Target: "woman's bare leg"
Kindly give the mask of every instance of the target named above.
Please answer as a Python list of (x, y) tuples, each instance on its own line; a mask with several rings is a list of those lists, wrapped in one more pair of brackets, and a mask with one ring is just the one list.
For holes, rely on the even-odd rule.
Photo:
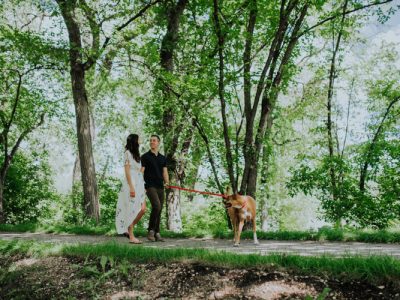
[(128, 231), (130, 242), (141, 242), (134, 236), (133, 232), (133, 229), (136, 224), (137, 224), (144, 214), (146, 210), (146, 204), (145, 201), (142, 205), (141, 209), (139, 213), (130, 226), (128, 227)]
[(145, 213), (146, 211), (146, 203), (145, 201), (142, 205), (141, 209), (139, 213), (135, 219), (132, 224), (133, 226), (137, 224)]

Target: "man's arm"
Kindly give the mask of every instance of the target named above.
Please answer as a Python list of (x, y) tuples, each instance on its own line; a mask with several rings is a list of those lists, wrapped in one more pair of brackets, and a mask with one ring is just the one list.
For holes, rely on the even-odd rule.
[(140, 172), (144, 174), (144, 172), (146, 165), (147, 164), (146, 159), (144, 155), (142, 155), (141, 158), (141, 164), (142, 166)]
[(170, 184), (169, 179), (169, 177), (167, 167), (163, 167), (163, 173), (164, 185), (168, 185)]

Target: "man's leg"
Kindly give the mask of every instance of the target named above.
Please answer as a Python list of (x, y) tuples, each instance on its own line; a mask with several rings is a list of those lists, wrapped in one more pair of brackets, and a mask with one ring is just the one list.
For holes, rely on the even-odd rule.
[(161, 209), (160, 209), (157, 220), (155, 226), (155, 239), (158, 241), (165, 241), (161, 238), (160, 233), (160, 229), (161, 215), (165, 197), (165, 193), (163, 188), (158, 188), (157, 191), (157, 195), (159, 200), (160, 206)]
[(158, 217), (160, 214), (161, 210), (161, 206), (160, 201), (158, 197), (157, 189), (153, 187), (151, 187), (147, 189), (147, 195), (151, 203), (152, 208), (151, 211), (148, 230), (149, 231), (148, 238), (148, 239), (153, 241), (155, 240), (154, 235), (156, 231), (157, 227), (157, 221)]

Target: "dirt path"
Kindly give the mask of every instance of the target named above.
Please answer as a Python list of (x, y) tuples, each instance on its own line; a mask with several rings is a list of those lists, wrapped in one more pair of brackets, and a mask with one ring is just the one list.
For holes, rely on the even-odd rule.
[[(326, 254), (341, 256), (352, 254), (363, 255), (389, 255), (394, 257), (400, 259), (400, 244), (379, 244), (352, 242), (326, 242), (304, 241), (269, 241), (262, 240), (259, 245), (255, 245), (249, 240), (244, 240), (239, 247), (233, 247), (232, 240), (214, 239), (197, 239), (193, 238), (183, 239), (168, 239), (164, 242), (148, 242), (143, 238), (139, 238), (144, 242), (143, 247), (168, 248), (200, 248), (225, 251), (244, 254), (255, 254), (266, 255), (274, 253), (285, 253), (296, 254), (304, 256), (316, 256)], [(55, 234), (39, 233), (20, 233), (0, 232), (0, 239), (5, 240), (33, 240), (45, 242), (60, 243), (98, 243), (114, 241), (123, 244), (128, 244), (127, 238), (123, 237), (96, 236), (90, 235)]]

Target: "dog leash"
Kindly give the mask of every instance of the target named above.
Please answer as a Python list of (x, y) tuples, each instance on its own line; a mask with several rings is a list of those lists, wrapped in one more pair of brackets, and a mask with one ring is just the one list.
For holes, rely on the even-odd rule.
[(197, 193), (207, 195), (215, 196), (219, 197), (226, 198), (226, 195), (215, 193), (203, 191), (201, 191), (193, 189), (189, 189), (177, 186), (174, 186), (168, 185), (167, 188), (181, 190), (189, 192)]

